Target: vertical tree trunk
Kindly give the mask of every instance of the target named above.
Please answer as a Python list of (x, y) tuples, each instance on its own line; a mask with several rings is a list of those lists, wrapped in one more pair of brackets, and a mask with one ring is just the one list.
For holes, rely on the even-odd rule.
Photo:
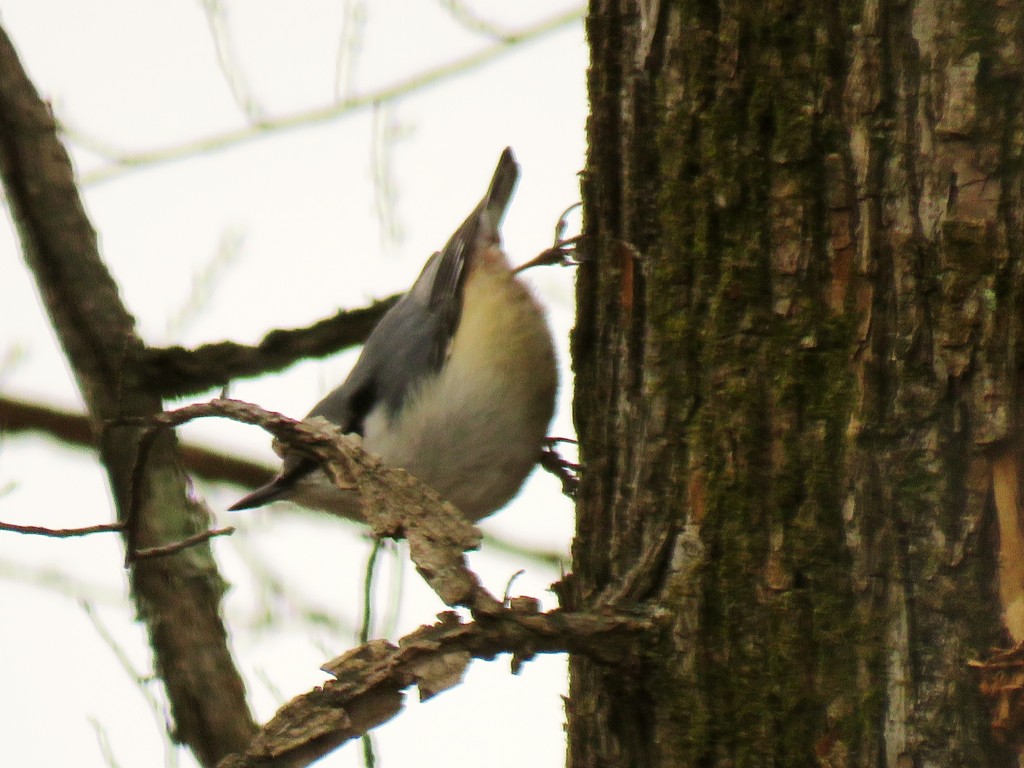
[(1013, 753), (991, 737), (991, 712), (967, 663), (1024, 634), (1015, 623), (1023, 573), (1009, 554), (1020, 538), (1018, 513), (1022, 298), (1024, 11), (1019, 3), (982, 0), (721, 3), (594, 0), (587, 25), (592, 51), (584, 261), (578, 278), (579, 319), (573, 342), (578, 427), (584, 465), (571, 600), (584, 607), (613, 593), (668, 613), (666, 629), (640, 669), (623, 672), (572, 659), (569, 713), (570, 766), (722, 765), (992, 766), (1017, 764)]

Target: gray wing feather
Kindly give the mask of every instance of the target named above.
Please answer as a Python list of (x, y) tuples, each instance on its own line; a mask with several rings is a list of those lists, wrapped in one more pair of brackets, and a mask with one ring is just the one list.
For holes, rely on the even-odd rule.
[(518, 166), (510, 148), (505, 148), (486, 194), (441, 251), (432, 255), (409, 292), (385, 315), (367, 340), (361, 355), (345, 383), (319, 403), (309, 415), (320, 415), (340, 425), (347, 431), (359, 432), (369, 407), (383, 402), (392, 413), (399, 411), (406, 395), (415, 390), (418, 380), (437, 371), (443, 365), (449, 343), (458, 326), (466, 264), (477, 248), (499, 242), (499, 230), (518, 178)]

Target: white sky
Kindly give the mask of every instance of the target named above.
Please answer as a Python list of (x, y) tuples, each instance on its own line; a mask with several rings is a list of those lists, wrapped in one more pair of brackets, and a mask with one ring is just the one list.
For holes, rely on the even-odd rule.
[[(503, 146), (513, 146), (523, 174), (505, 226), (506, 250), (520, 263), (551, 244), (556, 217), (579, 197), (577, 173), (583, 167), (587, 55), (581, 21), (567, 28), (385, 107), (270, 136), (198, 157), (137, 169), (83, 190), (102, 252), (147, 343), (189, 345), (226, 339), (252, 343), (273, 328), (299, 326), (406, 287), (481, 196)], [(150, 673), (148, 647), (127, 601), (120, 543), (113, 535), (61, 541), (0, 533), (0, 763), (21, 766), (107, 766), (96, 733), (102, 729), (118, 765), (195, 764), (186, 750), (168, 754), (146, 699), (78, 603), (88, 600), (119, 649), (144, 676)], [(200, 2), (4, 0), (0, 17), (38, 88), (74, 129), (120, 151), (147, 151), (243, 127), (247, 121), (231, 95)], [(318, 666), (354, 645), (351, 628), (312, 627), (300, 618), (304, 602), (355, 626), (368, 544), (354, 525), (277, 510), (234, 515), (222, 510), (242, 492), (232, 487), (202, 487), (219, 523), (240, 526), (235, 536), (215, 542), (216, 557), (232, 586), (225, 609), (235, 655), (261, 722), (284, 701), (325, 679)], [(376, 733), (380, 766), (559, 765), (563, 760), (564, 658), (535, 660), (514, 678), (506, 660), (473, 663), (466, 684), (420, 706), (411, 695), (407, 711)], [(229, 48), (254, 103), (270, 119), (332, 104), (345, 8), (362, 7), (359, 2), (225, 2)], [(59, 527), (110, 521), (109, 492), (94, 457), (30, 436), (4, 436), (0, 445), (0, 489), (0, 520)], [(351, 80), (355, 95), (380, 89), (494, 44), (454, 22), (443, 0), (377, 0), (368, 3)], [(76, 408), (81, 401), (40, 305), (9, 223), (0, 228), (1, 390), (6, 394)], [(552, 478), (536, 475), (509, 508), (484, 523), (485, 530), (522, 543), (567, 552), (573, 526), (571, 507)], [(345, 376), (354, 356), (345, 354), (232, 386), (232, 395), (298, 417)], [(527, 274), (549, 311), (563, 363), (560, 411), (550, 433), (571, 435), (567, 340), (572, 321), (573, 272), (552, 268)], [(544, 590), (559, 574), (513, 557), (483, 551), (472, 558), (487, 587), (500, 594), (512, 573), (527, 568), (512, 592), (554, 601)], [(182, 436), (271, 461), (269, 438), (259, 430), (207, 419)], [(470, 6), (479, 16), (512, 29), (527, 27), (573, 5), (536, 0), (477, 0)], [(390, 237), (374, 206), (374, 136), (384, 134), (400, 237)], [(443, 605), (407, 567), (397, 635), (430, 621)], [(252, 561), (281, 578), (286, 596), (268, 597), (253, 577)], [(348, 745), (320, 763), (332, 766), (361, 765), (359, 745)], [(107, 166), (102, 157), (78, 147), (73, 154), (81, 175)], [(223, 242), (237, 244), (233, 257), (216, 258)], [(386, 559), (383, 573), (394, 572), (403, 557)], [(159, 684), (144, 687), (159, 699)]]

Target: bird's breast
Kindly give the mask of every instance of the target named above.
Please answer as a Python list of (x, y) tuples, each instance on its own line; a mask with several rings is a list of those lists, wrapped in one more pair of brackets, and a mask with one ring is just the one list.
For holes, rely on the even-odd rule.
[(553, 344), (544, 313), (526, 286), (513, 275), (504, 256), (496, 246), (475, 259), (465, 280), (460, 321), (449, 348), (448, 358), (436, 376), (422, 383), (417, 392), (410, 394), (398, 415), (389, 415), (384, 408), (371, 412), (365, 425), (364, 446), (390, 465), (405, 468), (430, 485), (474, 521), (494, 511), (514, 496), (537, 460), (554, 410), (557, 377)]

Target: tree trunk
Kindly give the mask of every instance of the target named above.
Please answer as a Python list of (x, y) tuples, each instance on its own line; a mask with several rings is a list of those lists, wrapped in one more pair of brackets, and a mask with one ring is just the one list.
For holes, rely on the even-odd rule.
[(570, 600), (577, 609), (614, 597), (666, 615), (664, 632), (638, 669), (623, 671), (572, 658), (569, 706), (570, 766), (996, 766), (1017, 764), (1013, 751), (992, 735), (992, 712), (968, 663), (1024, 637), (1022, 588), (1018, 434), (1024, 309), (1022, 255), (1024, 12), (1020, 3), (995, 0), (721, 3), (594, 0), (587, 23), (591, 45), (589, 159), (583, 187), (586, 216), (573, 353), (583, 476)]

